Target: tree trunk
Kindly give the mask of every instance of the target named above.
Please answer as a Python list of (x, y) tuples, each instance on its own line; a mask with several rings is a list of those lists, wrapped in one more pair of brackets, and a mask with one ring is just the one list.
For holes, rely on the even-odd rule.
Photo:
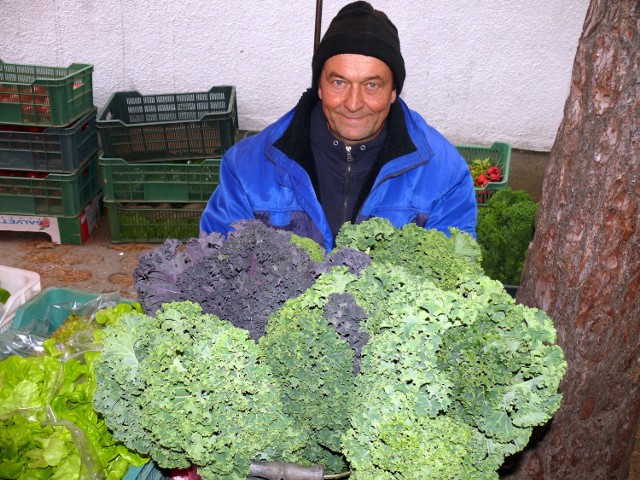
[(545, 310), (554, 320), (569, 368), (561, 384), (563, 403), (554, 418), (520, 456), (515, 470), (502, 476), (509, 479), (570, 480), (627, 480), (640, 413), (640, 113), (640, 2), (636, 0), (591, 0), (574, 63), (570, 93), (546, 172), (534, 238), (530, 248), (517, 297), (518, 302)]

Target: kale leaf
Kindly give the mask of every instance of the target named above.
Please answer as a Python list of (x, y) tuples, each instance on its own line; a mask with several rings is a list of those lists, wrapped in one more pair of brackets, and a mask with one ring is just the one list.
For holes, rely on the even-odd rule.
[(354, 374), (360, 373), (360, 360), (362, 353), (362, 349), (369, 339), (369, 335), (360, 328), (360, 323), (367, 318), (367, 312), (361, 307), (357, 303), (354, 297), (348, 293), (332, 293), (328, 296), (324, 311), (324, 316), (328, 323), (338, 332), (340, 336), (348, 341), (352, 350), (354, 351)]
[(115, 438), (136, 451), (150, 455), (162, 468), (184, 468), (193, 464), (198, 465), (198, 473), (205, 479), (247, 480), (251, 461), (297, 460), (307, 435), (284, 414), (280, 392), (269, 367), (260, 361), (258, 348), (246, 332), (210, 314), (203, 314), (199, 305), (191, 302), (174, 302), (163, 305), (154, 318), (141, 313), (124, 315), (118, 324), (105, 329), (102, 355), (96, 366), (97, 385), (94, 400), (94, 408), (103, 415)]
[(258, 221), (238, 221), (226, 239), (222, 235), (215, 233), (191, 239), (183, 244), (177, 240), (168, 240), (161, 246), (140, 256), (139, 262), (134, 271), (134, 284), (144, 311), (152, 316), (164, 302), (188, 300), (199, 303), (205, 313), (211, 313), (249, 331), (253, 339), (257, 341), (264, 333), (268, 315), (279, 308), (287, 299), (298, 296), (314, 283), (318, 275), (319, 263), (311, 259), (310, 252), (316, 259), (321, 251), (314, 242), (308, 243), (288, 232), (271, 228)]
[(377, 478), (451, 478), (498, 479), (497, 470), (507, 456), (525, 448), (534, 426), (544, 424), (559, 407), (561, 396), (556, 389), (567, 368), (561, 350), (555, 343), (555, 332), (551, 320), (543, 312), (515, 304), (500, 283), (485, 276), (478, 276), (459, 286), (456, 291), (447, 291), (399, 266), (375, 263), (346, 288), (370, 315), (361, 325), (371, 336), (364, 347), (360, 374), (356, 380), (350, 413), (350, 427), (343, 436), (343, 451), (352, 469), (354, 480)]
[[(347, 468), (341, 449), (341, 436), (347, 429), (355, 378), (353, 374), (354, 366), (354, 353), (349, 342), (340, 336), (325, 317), (324, 309), (330, 299), (345, 292), (345, 287), (357, 277), (348, 272), (346, 267), (338, 267), (320, 277), (316, 283), (300, 296), (287, 302), (270, 316), (266, 335), (261, 338), (259, 345), (264, 362), (270, 366), (282, 392), (284, 412), (310, 433), (303, 456), (306, 462), (323, 464), (327, 471), (337, 473)], [(349, 321), (348, 319), (337, 320), (333, 323)], [(362, 311), (353, 308), (359, 316)]]
[(358, 224), (345, 224), (340, 230), (336, 238), (336, 248), (351, 247), (366, 253), (371, 256), (373, 263), (385, 263), (400, 266), (415, 274), (434, 282), (445, 290), (453, 290), (459, 285), (470, 278), (483, 273), (480, 263), (481, 257), (480, 248), (472, 236), (458, 229), (452, 228), (450, 237), (435, 229), (427, 230), (415, 224), (408, 224), (401, 228), (394, 228), (388, 220), (383, 218), (374, 218)]

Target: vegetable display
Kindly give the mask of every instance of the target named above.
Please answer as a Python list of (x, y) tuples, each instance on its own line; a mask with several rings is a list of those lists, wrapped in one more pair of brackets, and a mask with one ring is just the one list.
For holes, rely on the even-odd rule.
[(486, 276), (481, 266), (481, 248), (470, 235), (453, 228), (448, 234), (411, 225), (396, 229), (386, 220), (378, 218), (341, 228), (334, 251), (324, 255), (295, 243), (298, 239), (255, 222), (241, 222), (227, 239), (216, 234), (180, 243), (170, 241), (141, 257), (135, 278), (146, 313), (126, 314), (117, 324), (104, 330), (104, 349), (96, 370), (98, 381), (94, 403), (119, 441), (170, 469), (196, 465), (203, 479), (246, 479), (252, 461), (280, 461), (324, 465), (329, 474), (351, 470), (352, 480), (429, 479), (498, 479), (497, 470), (507, 457), (525, 448), (534, 426), (546, 423), (561, 404), (558, 386), (567, 368), (561, 348), (556, 345), (553, 323), (544, 312), (516, 304), (501, 283)]
[(234, 229), (227, 238), (215, 232), (205, 237), (193, 238), (183, 242), (173, 239), (168, 240), (161, 246), (140, 256), (139, 262), (134, 271), (134, 285), (145, 313), (152, 315), (166, 302), (186, 300), (199, 303), (205, 313), (211, 313), (249, 331), (256, 342), (264, 333), (268, 315), (278, 309), (286, 300), (298, 296), (313, 284), (320, 273), (333, 265), (353, 263), (357, 269), (359, 252), (340, 257), (329, 256), (324, 265), (324, 249), (314, 242), (283, 231), (270, 228), (258, 221), (234, 223)]
[(538, 204), (533, 202), (527, 192), (523, 190), (513, 190), (506, 188), (496, 192), (489, 200), (485, 208), (479, 209), (478, 213), (477, 232), (478, 240), (482, 253), (482, 266), (488, 277), (509, 285), (519, 285), (529, 246), (533, 238)]
[(62, 353), (55, 345), (55, 340), (45, 341), (46, 355), (22, 357), (13, 355), (0, 362), (0, 478), (21, 480), (34, 479), (60, 479), (103, 478), (107, 480), (120, 480), (132, 466), (139, 466), (148, 462), (148, 458), (130, 450), (114, 439), (103, 418), (97, 414), (93, 407), (93, 395), (96, 384), (94, 365), (99, 352), (88, 351), (62, 361)]

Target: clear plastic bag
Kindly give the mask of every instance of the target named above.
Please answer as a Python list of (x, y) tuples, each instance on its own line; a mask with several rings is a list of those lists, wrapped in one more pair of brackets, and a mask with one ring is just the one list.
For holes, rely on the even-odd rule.
[(0, 361), (5, 359), (12, 355), (18, 355), (22, 357), (41, 354), (45, 351), (42, 346), (43, 341), (47, 338), (46, 328), (42, 327), (39, 331), (33, 331), (25, 329), (10, 329), (0, 335)]
[(48, 425), (65, 427), (70, 431), (80, 459), (80, 463), (79, 480), (105, 480), (106, 476), (104, 471), (100, 465), (97, 454), (91, 444), (88, 440), (83, 430), (76, 426), (73, 422), (63, 419), (58, 419), (50, 408), (48, 408), (48, 415), (49, 419), (43, 423)]
[(92, 331), (101, 327), (95, 323), (95, 313), (104, 308), (116, 305), (125, 301), (118, 292), (100, 294), (87, 300), (84, 292), (84, 298), (75, 299), (72, 295), (62, 301), (46, 305), (43, 313), (38, 315), (38, 318), (19, 328), (9, 328), (6, 332), (0, 333), (0, 360), (12, 355), (26, 356), (39, 355), (44, 352), (43, 342), (53, 334), (70, 318), (74, 319), (76, 323), (73, 329), (73, 334), (62, 342), (58, 342), (62, 348), (64, 358), (68, 358), (82, 352), (94, 350), (99, 347), (95, 342)]
[[(72, 421), (58, 417), (52, 405), (65, 386), (64, 361), (46, 356), (37, 357), (31, 356), (20, 359), (5, 359), (11, 364), (2, 366), (8, 369), (18, 361), (38, 366), (44, 377), (33, 378), (31, 385), (38, 391), (29, 390), (32, 396), (12, 395), (11, 389), (19, 389), (23, 382), (18, 382), (13, 385), (5, 385), (4, 393), (8, 395), (9, 403), (13, 407), (0, 412), (0, 428), (24, 434), (28, 432), (29, 438), (35, 439), (34, 443), (19, 449), (11, 449), (12, 454), (3, 456), (0, 463), (6, 462), (15, 465), (25, 464), (41, 473), (47, 468), (53, 468), (53, 473), (64, 471), (66, 476), (76, 471), (73, 476), (79, 480), (106, 480), (106, 475), (96, 452), (84, 431)], [(28, 375), (32, 368), (19, 368)], [(73, 470), (67, 470), (67, 465), (73, 465)]]
[[(40, 390), (37, 396), (17, 394), (15, 398), (15, 408), (0, 415), (0, 421), (5, 422), (5, 426), (18, 421), (18, 428), (26, 429), (45, 430), (56, 437), (53, 441), (60, 445), (61, 441), (73, 446), (73, 477), (82, 480), (104, 480), (115, 471), (119, 472), (133, 463), (142, 465), (146, 459), (131, 460), (114, 449), (111, 437), (105, 440), (104, 423), (92, 411), (92, 399), (85, 384), (92, 377), (87, 370), (91, 368), (88, 363), (97, 359), (96, 354), (101, 348), (100, 335), (94, 335), (113, 314), (105, 309), (123, 304), (133, 309), (132, 302), (121, 297), (119, 293), (93, 294), (89, 292), (52, 289), (54, 301), (50, 298), (40, 299), (29, 308), (28, 317), (35, 319), (27, 323), (17, 322), (21, 328), (11, 328), (0, 335), (0, 360), (10, 371), (25, 372), (31, 381), (33, 369), (44, 376), (37, 378), (37, 385)], [(69, 336), (59, 342), (52, 336), (70, 317), (75, 320)], [(43, 463), (47, 454), (43, 445), (33, 445), (31, 451), (41, 455)], [(46, 363), (47, 368), (14, 368), (13, 364), (23, 363), (37, 365)], [(70, 475), (70, 471), (63, 471), (62, 475)], [(64, 295), (60, 294), (59, 290), (64, 290)]]

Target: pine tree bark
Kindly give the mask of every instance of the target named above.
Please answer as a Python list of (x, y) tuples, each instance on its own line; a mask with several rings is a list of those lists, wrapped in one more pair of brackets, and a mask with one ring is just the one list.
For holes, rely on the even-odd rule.
[(640, 415), (640, 26), (640, 0), (592, 0), (588, 9), (574, 64), (570, 92), (546, 172), (534, 238), (530, 248), (517, 298), (519, 302), (542, 309), (553, 318), (558, 332), (558, 342), (564, 349), (569, 369), (561, 384), (563, 403), (550, 424), (539, 430), (518, 460), (517, 469), (501, 478), (517, 480), (627, 480)]

